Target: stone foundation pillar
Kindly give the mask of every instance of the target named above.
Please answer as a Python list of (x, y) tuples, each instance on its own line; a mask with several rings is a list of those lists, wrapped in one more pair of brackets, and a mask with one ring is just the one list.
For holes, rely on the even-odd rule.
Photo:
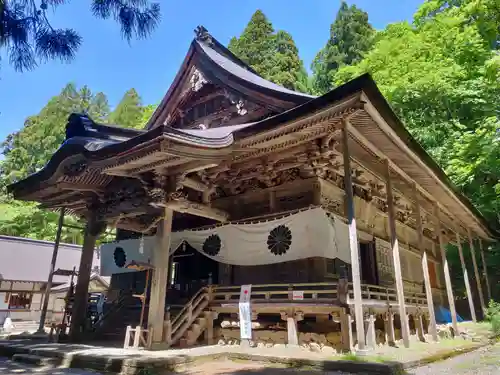
[(341, 337), (342, 349), (346, 351), (351, 351), (353, 347), (352, 320), (351, 316), (348, 312), (346, 307), (340, 310), (340, 317), (341, 333)]
[(423, 318), (423, 314), (422, 312), (418, 312), (416, 316), (415, 324), (416, 326), (417, 335), (418, 339), (422, 342), (426, 342), (424, 334)]
[(218, 318), (218, 313), (213, 311), (207, 311), (203, 313), (206, 320), (205, 338), (208, 345), (213, 345), (214, 343), (214, 320)]
[(298, 338), (298, 333), (297, 322), (303, 320), (304, 317), (302, 312), (298, 311), (293, 314), (285, 312), (281, 312), (281, 319), (287, 322), (287, 345), (293, 345), (298, 346), (299, 343)]
[(390, 310), (392, 309), (388, 309), (387, 313), (385, 314), (384, 325), (385, 323), (386, 340), (387, 344), (391, 346), (395, 346), (395, 339), (394, 318), (394, 313)]
[(376, 347), (376, 341), (375, 320), (375, 316), (371, 310), (369, 313), (365, 314), (365, 322), (366, 342), (366, 346), (370, 348), (375, 349)]

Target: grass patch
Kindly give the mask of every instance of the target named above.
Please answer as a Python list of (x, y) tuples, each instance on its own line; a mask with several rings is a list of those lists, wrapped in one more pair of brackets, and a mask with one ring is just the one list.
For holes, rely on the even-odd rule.
[(355, 353), (349, 353), (339, 357), (334, 357), (334, 359), (339, 360), (352, 361), (354, 362), (383, 363), (389, 362), (390, 360), (380, 355), (378, 355), (360, 356)]

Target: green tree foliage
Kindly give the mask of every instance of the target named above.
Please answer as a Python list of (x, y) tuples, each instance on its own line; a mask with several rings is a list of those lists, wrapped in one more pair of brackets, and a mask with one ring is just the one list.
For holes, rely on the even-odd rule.
[(248, 64), (254, 69), (263, 77), (275, 83), (287, 88), (297, 91), (308, 92), (309, 88), (307, 74), (303, 62), (299, 56), (298, 49), (291, 35), (285, 31), (275, 31), (271, 23), (260, 9), (253, 14), (248, 24), (239, 38), (233, 37), (230, 41), (228, 48), (237, 56)]
[(368, 20), (368, 14), (354, 5), (348, 6), (344, 0), (338, 11), (335, 19), (330, 28), (330, 37), (324, 48), (319, 51), (311, 65), (313, 73), (313, 87), (315, 92), (319, 94), (323, 94), (331, 90), (334, 86), (333, 81), (333, 77), (340, 67), (353, 64), (359, 62), (367, 51), (371, 48), (375, 31)]
[[(497, 0), (463, 0), (451, 1), (427, 0), (418, 11), (413, 24), (403, 22), (390, 25), (378, 34), (373, 49), (357, 64), (341, 68), (333, 77), (333, 84), (340, 84), (366, 72), (371, 73), (379, 87), (412, 134), (437, 161), (455, 183), (481, 211), (493, 227), (498, 226), (500, 210), (500, 139), (498, 131), (500, 127), (498, 100), (500, 96), (500, 61), (497, 42), (498, 38), (499, 17)], [(494, 247), (488, 258), (491, 268), (492, 286), (499, 284), (500, 249)], [(455, 285), (458, 290), (463, 289), (463, 281), (457, 249), (450, 248), (449, 259), (456, 276)]]
[(0, 170), (4, 179), (8, 184), (35, 172), (43, 167), (64, 140), (66, 123), (69, 115), (74, 112), (88, 114), (91, 118), (100, 119), (105, 119), (109, 112), (109, 108), (106, 97), (103, 93), (93, 94), (86, 85), (78, 91), (74, 84), (67, 84), (59, 95), (52, 98), (42, 110), (37, 115), (29, 117), (20, 131), (9, 135), (2, 145), (5, 158), (1, 164)]
[(109, 123), (129, 128), (143, 128), (143, 121), (144, 111), (140, 97), (136, 90), (133, 88), (126, 92), (114, 111), (109, 115)]
[[(60, 29), (54, 27), (50, 22), (49, 6), (53, 11), (59, 6), (69, 2), (65, 0), (0, 0), (0, 51), (5, 50), (13, 67), (18, 70), (33, 69), (37, 64), (37, 60), (58, 59), (65, 61), (69, 61), (73, 59), (82, 42), (80, 35), (74, 30), (70, 28)], [(89, 4), (92, 12), (97, 18), (105, 19), (114, 18), (121, 26), (122, 35), (129, 41), (134, 37), (144, 38), (148, 36), (157, 25), (160, 19), (160, 5), (146, 0), (140, 1), (112, 0), (90, 0)]]
[(154, 104), (156, 105), (148, 105), (143, 107), (143, 111), (141, 123), (142, 124), (141, 128), (144, 128), (152, 116), (158, 105)]
[[(140, 104), (140, 98), (134, 89), (128, 91), (113, 113), (109, 114), (109, 105), (106, 95), (101, 92), (94, 94), (86, 85), (79, 89), (73, 84), (67, 84), (59, 94), (51, 99), (37, 115), (28, 117), (21, 131), (9, 135), (2, 145), (2, 152), (5, 158), (0, 163), (0, 209), (2, 213), (0, 217), (0, 234), (48, 240), (53, 240), (57, 226), (58, 214), (40, 209), (35, 204), (15, 201), (8, 197), (5, 191), (6, 185), (23, 178), (43, 168), (53, 154), (63, 142), (65, 135), (65, 128), (68, 116), (72, 113), (84, 113), (96, 121), (109, 122), (108, 118), (113, 120), (113, 124), (137, 128), (142, 127), (145, 122), (144, 117), (150, 116), (155, 107), (149, 106), (143, 108)], [(67, 242), (82, 243), (81, 230), (65, 228), (63, 232), (63, 240)], [(67, 216), (66, 223), (82, 226), (75, 217)]]

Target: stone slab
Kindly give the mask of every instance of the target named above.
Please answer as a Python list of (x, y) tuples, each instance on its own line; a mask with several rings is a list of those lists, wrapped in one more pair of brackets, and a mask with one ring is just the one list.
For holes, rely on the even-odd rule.
[(304, 351), (299, 348), (291, 348), (285, 347), (278, 349), (241, 348), (240, 346), (208, 346), (185, 349), (174, 349), (162, 351), (147, 351), (139, 349), (127, 349), (68, 344), (43, 343), (31, 340), (19, 340), (15, 341), (0, 341), (0, 356), (11, 357), (17, 354), (21, 354), (52, 358), (52, 365), (67, 368), (83, 368), (97, 371), (124, 374), (138, 374), (143, 369), (156, 369), (162, 372), (176, 372), (187, 369), (197, 363), (202, 362), (226, 359), (231, 360), (243, 360), (279, 364), (295, 368), (306, 368), (319, 371), (336, 371), (352, 373), (399, 374), (406, 369), (457, 355), (477, 349), (485, 344), (481, 344), (462, 350), (451, 350), (446, 353), (441, 352), (439, 358), (427, 360), (423, 359), (404, 363), (394, 362), (377, 363), (357, 360), (329, 360), (319, 354)]

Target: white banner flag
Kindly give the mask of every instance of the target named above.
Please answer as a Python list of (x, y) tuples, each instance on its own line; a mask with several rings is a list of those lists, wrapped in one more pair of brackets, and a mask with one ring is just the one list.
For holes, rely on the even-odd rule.
[(246, 339), (251, 340), (252, 338), (251, 301), (250, 303), (251, 293), (251, 285), (242, 285), (240, 291), (239, 309), (240, 331), (240, 339)]

